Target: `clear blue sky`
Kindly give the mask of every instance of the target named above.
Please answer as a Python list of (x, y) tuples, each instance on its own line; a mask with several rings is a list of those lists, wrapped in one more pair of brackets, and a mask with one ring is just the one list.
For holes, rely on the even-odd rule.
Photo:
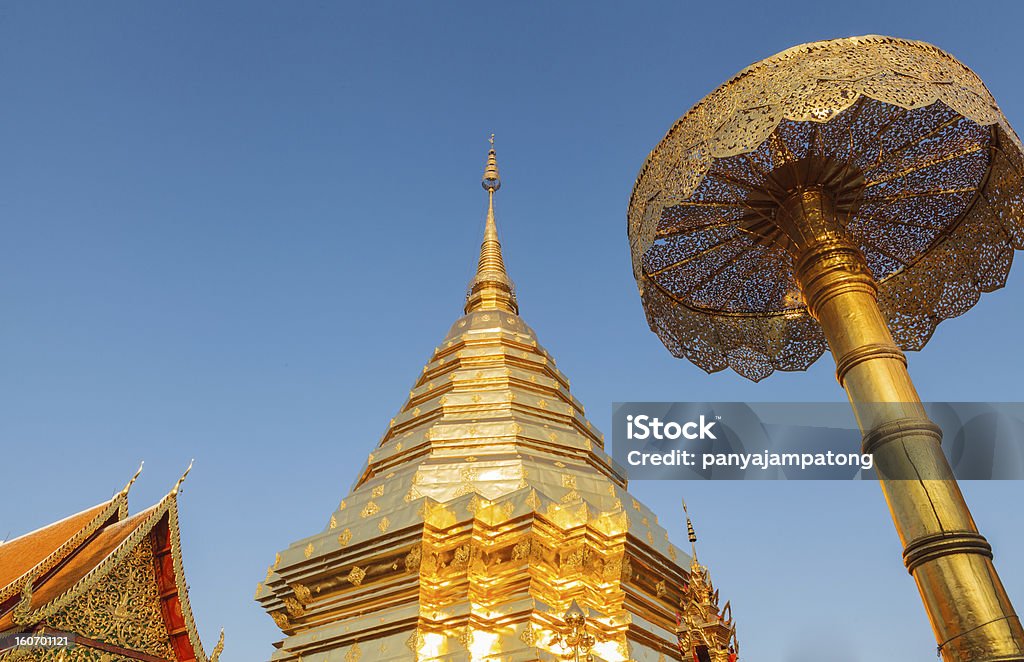
[[(479, 184), (489, 132), (495, 131), (504, 184), (497, 201), (500, 230), (525, 317), (568, 375), (596, 426), (609, 431), (611, 402), (627, 400), (841, 400), (828, 356), (806, 374), (777, 374), (757, 386), (731, 374), (705, 375), (687, 362), (672, 359), (646, 327), (630, 269), (624, 215), (633, 180), (646, 154), (674, 120), (719, 83), (753, 61), (804, 41), (877, 32), (930, 41), (957, 55), (982, 76), (1014, 125), (1024, 127), (1019, 45), (1024, 3), (852, 3), (424, 3), (3, 3), (0, 8), (0, 432), (4, 469), (0, 493), (0, 537), (22, 533), (107, 498), (146, 459), (132, 507), (143, 508), (166, 492), (192, 456), (197, 463), (181, 499), (186, 568), (203, 637), (212, 645), (219, 627), (227, 628), (226, 662), (266, 660), (278, 631), (250, 597), (278, 548), (322, 528), (448, 326), (459, 315), (482, 231), (485, 198)], [(632, 487), (685, 542), (676, 504), (685, 492), (713, 577), (736, 609), (744, 659), (761, 662), (933, 660), (934, 641), (876, 484), (635, 483)], [(944, 323), (910, 366), (923, 397), (934, 400), (1024, 400), (1020, 345), (1024, 268), (1018, 265), (1006, 289), (987, 296), (965, 317)], [(1024, 483), (966, 484), (965, 491), (1017, 608), (1024, 608), (1024, 534), (1019, 525)]]

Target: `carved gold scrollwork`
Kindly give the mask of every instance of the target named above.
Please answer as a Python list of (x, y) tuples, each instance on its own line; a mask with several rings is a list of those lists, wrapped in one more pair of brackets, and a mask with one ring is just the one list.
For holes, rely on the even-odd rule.
[(532, 540), (530, 536), (526, 535), (521, 538), (516, 544), (513, 549), (512, 555), (512, 559), (519, 560), (528, 558), (531, 550)]
[(422, 554), (421, 546), (417, 545), (410, 550), (405, 559), (406, 572), (414, 572), (419, 570), (421, 562)]
[(292, 586), (296, 599), (303, 605), (308, 605), (311, 601), (311, 590), (305, 584), (297, 583)]
[(82, 595), (69, 606), (52, 615), (48, 621), (53, 627), (132, 650), (167, 659), (175, 659), (161, 611), (161, 605), (157, 587), (153, 554), (150, 542), (147, 537), (134, 549), (120, 565), (112, 569), (106, 579)]
[(288, 614), (292, 618), (301, 618), (305, 612), (303, 605), (296, 599), (290, 596), (283, 599), (283, 603)]

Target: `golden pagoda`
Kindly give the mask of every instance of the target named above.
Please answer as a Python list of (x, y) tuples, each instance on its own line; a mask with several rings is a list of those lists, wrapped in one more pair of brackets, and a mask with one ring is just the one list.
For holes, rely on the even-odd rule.
[(525, 661), (558, 659), (653, 662), (696, 659), (727, 662), (736, 634), (727, 606), (721, 611), (704, 567), (673, 544), (653, 511), (629, 495), (625, 475), (604, 450), (603, 437), (585, 417), (582, 405), (571, 395), (569, 381), (519, 314), (515, 290), (505, 268), (495, 220), (494, 195), (501, 185), (492, 138), (482, 185), (488, 194), (488, 210), (476, 274), (470, 283), (464, 311), (423, 368), (406, 401), (367, 461), (353, 490), (342, 500), (320, 533), (298, 541), (278, 554), (254, 596), (285, 634), (271, 658), (274, 662), (354, 662), (361, 660)]
[(181, 555), (177, 497), (184, 475), (167, 495), (155, 505), (129, 516), (128, 494), (139, 473), (111, 499), (0, 545), (0, 662), (216, 662), (223, 647), (223, 633), (209, 657), (203, 650), (191, 611)]

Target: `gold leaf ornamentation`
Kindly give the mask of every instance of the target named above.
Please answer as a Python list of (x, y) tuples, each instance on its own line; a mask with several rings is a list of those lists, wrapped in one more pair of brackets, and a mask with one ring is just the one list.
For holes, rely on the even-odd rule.
[(304, 612), (304, 607), (298, 600), (290, 596), (283, 599), (283, 603), (288, 614), (292, 618), (299, 618), (303, 616)]
[(164, 659), (174, 659), (174, 654), (161, 611), (161, 601), (158, 593), (154, 558), (149, 538), (146, 538), (129, 553), (126, 559), (112, 569), (105, 579), (49, 618), (50, 626)]
[(573, 570), (581, 568), (583, 564), (584, 553), (582, 548), (579, 548), (572, 551), (567, 555), (563, 556), (563, 565), (568, 568)]
[(466, 569), (470, 556), (470, 549), (468, 545), (461, 545), (454, 550), (453, 558), (452, 559), (448, 566), (453, 569), (459, 571)]
[(347, 577), (348, 581), (355, 586), (360, 586), (366, 575), (366, 571), (354, 565)]
[(405, 559), (405, 565), (407, 572), (413, 572), (418, 570), (420, 566), (422, 555), (421, 547), (417, 545), (410, 550)]
[(531, 536), (526, 535), (519, 540), (513, 548), (512, 559), (516, 560), (520, 560), (529, 558), (532, 542)]
[(414, 654), (418, 653), (419, 649), (424, 645), (425, 641), (424, 637), (420, 631), (416, 630), (406, 639), (405, 646), (411, 650)]
[(292, 588), (297, 600), (303, 605), (308, 605), (312, 598), (310, 589), (305, 584), (297, 583), (291, 586)]
[(346, 546), (350, 541), (352, 537), (351, 529), (345, 528), (339, 535), (337, 539), (340, 546)]

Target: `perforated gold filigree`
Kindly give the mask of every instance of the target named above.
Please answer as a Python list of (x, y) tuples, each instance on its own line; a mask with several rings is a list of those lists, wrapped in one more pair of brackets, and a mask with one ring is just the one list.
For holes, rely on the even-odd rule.
[(834, 177), (861, 175), (844, 215), (845, 229), (861, 247), (879, 287), (879, 304), (896, 342), (906, 351), (923, 348), (939, 322), (963, 313), (977, 302), (980, 294), (1004, 285), (1014, 250), (1024, 248), (1024, 159), (1020, 142), (977, 75), (934, 45), (870, 35), (801, 45), (753, 65), (707, 96), (677, 122), (649, 156), (638, 177), (629, 206), (628, 225), (633, 265), (649, 323), (675, 357), (684, 357), (710, 373), (729, 367), (756, 381), (778, 370), (804, 370), (828, 348), (819, 325), (807, 312), (794, 279), (792, 259), (784, 250), (761, 242), (748, 231), (752, 222), (773, 220), (779, 174), (784, 166), (817, 158), (839, 165)]
[(105, 580), (82, 595), (69, 606), (49, 617), (49, 624), (58, 629), (75, 633), (124, 648), (167, 659), (174, 659), (174, 653), (169, 642), (169, 637), (161, 612), (151, 545), (147, 537), (128, 556), (125, 561), (110, 571)]

